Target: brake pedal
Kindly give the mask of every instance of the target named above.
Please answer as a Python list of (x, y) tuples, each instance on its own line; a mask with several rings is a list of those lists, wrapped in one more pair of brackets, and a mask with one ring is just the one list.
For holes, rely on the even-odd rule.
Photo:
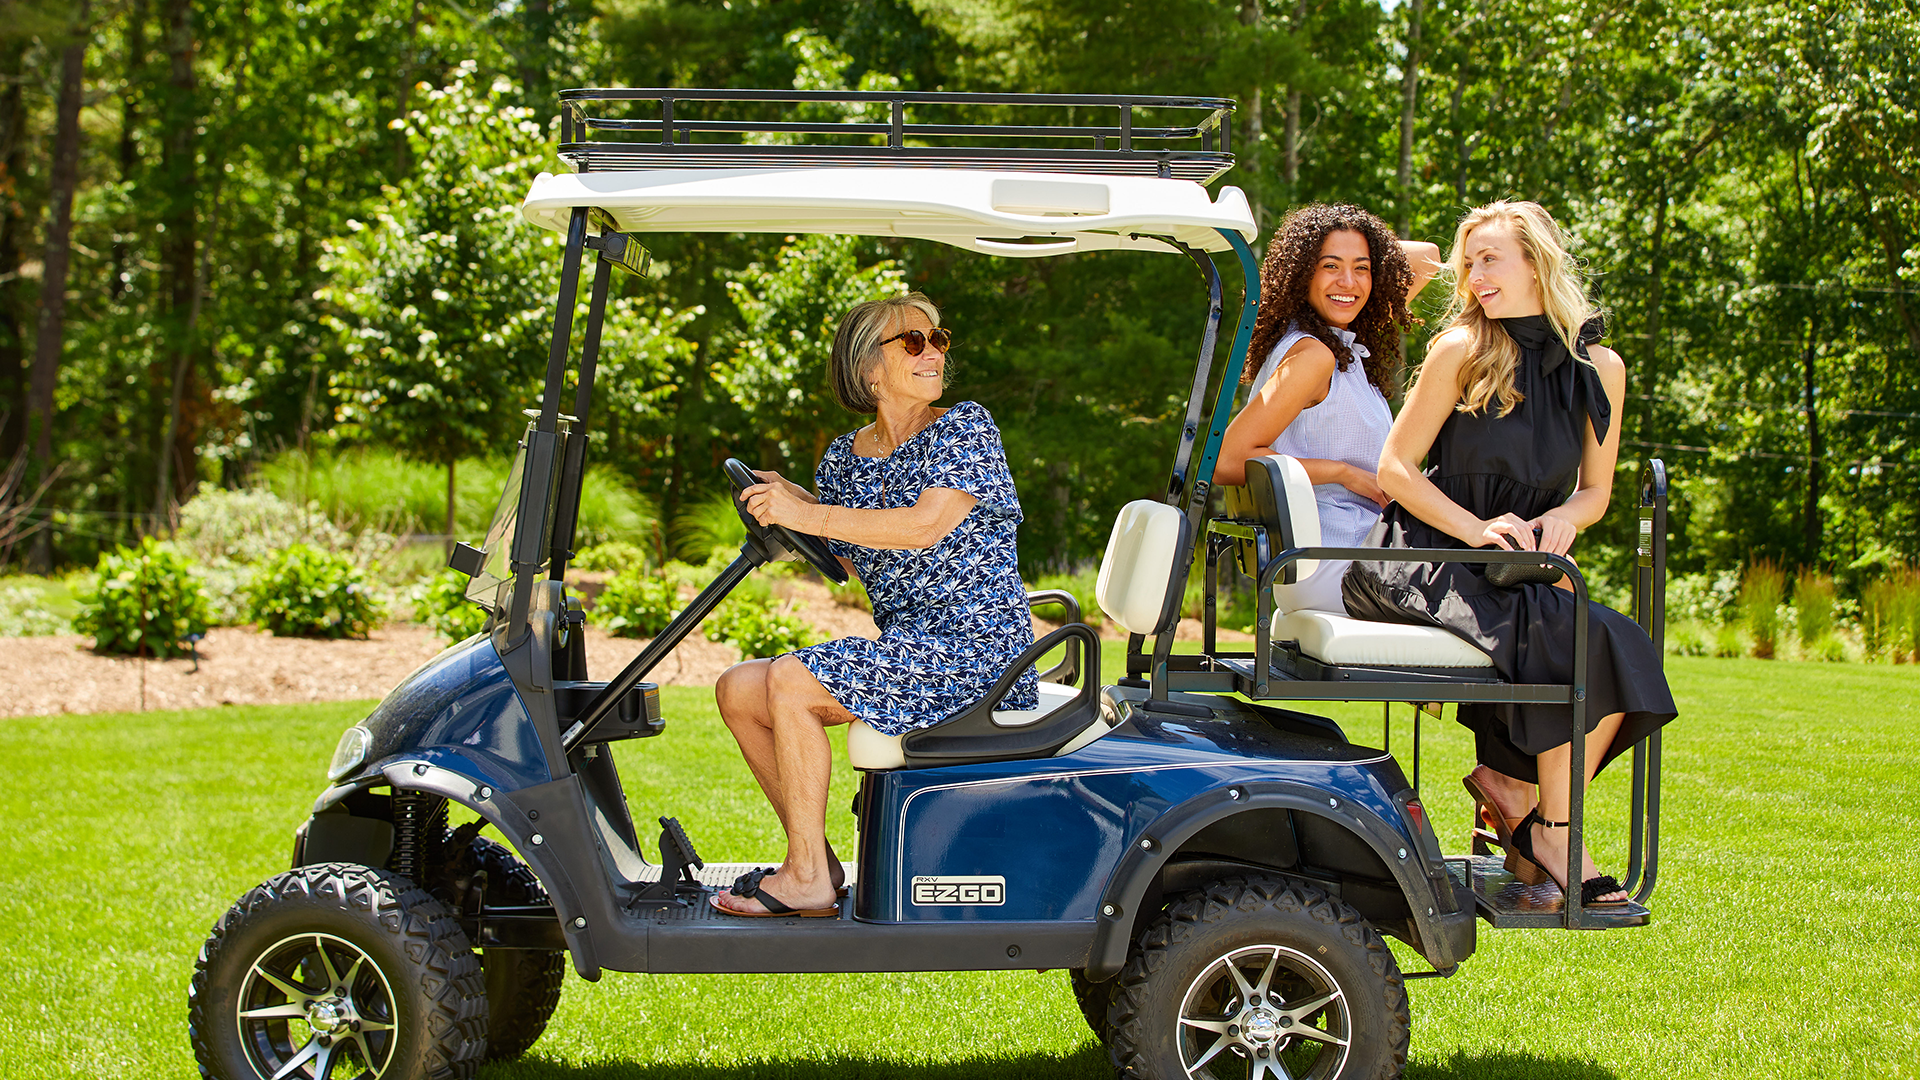
[(678, 819), (662, 816), (658, 820), (662, 828), (659, 843), (662, 873), (657, 881), (643, 885), (625, 886), (634, 893), (626, 906), (632, 908), (647, 905), (686, 907), (690, 896), (696, 898), (706, 890), (694, 874), (695, 869), (704, 869), (705, 865)]

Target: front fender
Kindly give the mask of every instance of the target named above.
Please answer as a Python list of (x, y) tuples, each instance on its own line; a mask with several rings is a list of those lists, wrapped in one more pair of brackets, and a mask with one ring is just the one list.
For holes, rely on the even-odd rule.
[(507, 790), (474, 759), (457, 757), (441, 749), (432, 760), (397, 758), (381, 763), (378, 773), (327, 789), (315, 802), (312, 816), (296, 833), (295, 866), (325, 861), (348, 861), (377, 866), (385, 863), (393, 844), (390, 822), (366, 823), (367, 819), (351, 814), (353, 796), (384, 783), (395, 791), (413, 791), (442, 796), (469, 809), (488, 822), (540, 880), (554, 906), (577, 972), (590, 981), (598, 979), (601, 968), (588, 930), (588, 913), (603, 919), (605, 904), (589, 904), (568, 870), (559, 846), (549, 842), (549, 836), (588, 835), (576, 776), (531, 787)]
[[(1414, 845), (1378, 815), (1357, 803), (1302, 784), (1283, 781), (1254, 781), (1214, 789), (1167, 809), (1126, 851), (1112, 871), (1102, 897), (1085, 977), (1096, 982), (1112, 978), (1124, 968), (1144, 898), (1173, 855), (1202, 830), (1233, 815), (1258, 808), (1279, 808), (1329, 819), (1366, 845), (1388, 870), (1406, 898), (1426, 958), (1439, 970), (1449, 972), (1471, 952), (1473, 938), (1472, 907), (1457, 912), (1451, 898), (1440, 904)], [(1460, 947), (1463, 926), (1466, 947)]]

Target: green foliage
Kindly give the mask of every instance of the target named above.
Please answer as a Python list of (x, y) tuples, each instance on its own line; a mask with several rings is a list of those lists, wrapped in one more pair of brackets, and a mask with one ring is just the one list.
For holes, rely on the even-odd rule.
[(294, 503), (265, 488), (225, 489), (207, 486), (182, 508), (175, 543), (196, 560), (209, 597), (211, 617), (217, 625), (233, 625), (250, 620), (247, 600), (256, 564), (297, 543), (341, 555), (356, 567), (371, 568), (390, 556), (398, 543), (392, 534), (369, 527), (353, 533), (335, 522), (318, 502)]
[(70, 632), (71, 626), (68, 618), (53, 610), (37, 580), (29, 578), (0, 580), (0, 638), (13, 637), (58, 635)]
[(764, 658), (777, 656), (818, 642), (819, 638), (810, 625), (790, 614), (783, 612), (772, 601), (736, 593), (722, 603), (705, 621), (705, 632), (709, 640), (733, 645), (746, 658)]
[(1713, 656), (1717, 658), (1732, 658), (1746, 655), (1748, 647), (1747, 638), (1741, 626), (1737, 623), (1725, 623), (1716, 628), (1713, 633)]
[(247, 589), (249, 619), (277, 636), (340, 637), (364, 637), (379, 624), (384, 614), (383, 606), (368, 590), (363, 571), (346, 556), (297, 542), (260, 562)]
[(647, 567), (652, 562), (649, 552), (638, 545), (622, 541), (610, 541), (585, 548), (577, 553), (570, 565), (581, 570), (601, 572), (618, 572)]
[(835, 584), (829, 581), (825, 583), (831, 599), (838, 606), (848, 607), (871, 613), (872, 609), (870, 597), (858, 578), (851, 576), (845, 584)]
[(1744, 622), (1753, 639), (1753, 656), (1769, 660), (1775, 656), (1783, 621), (1780, 608), (1786, 592), (1786, 576), (1784, 570), (1772, 560), (1760, 559), (1749, 564), (1742, 578), (1739, 596), (1739, 604)]
[(465, 597), (470, 579), (464, 574), (449, 568), (442, 571), (416, 587), (414, 595), (416, 621), (426, 624), (441, 637), (451, 641), (461, 641), (482, 630), (488, 618), (487, 610)]
[(652, 638), (664, 629), (681, 606), (678, 587), (665, 577), (645, 571), (642, 566), (635, 566), (611, 578), (596, 599), (589, 618), (615, 637)]
[(1920, 663), (1920, 567), (1896, 567), (1890, 572), (1867, 583), (1861, 593), (1861, 627), (1864, 650), (1870, 660), (1883, 655), (1897, 663), (1907, 659)]
[(1712, 648), (1708, 634), (1708, 628), (1694, 620), (1684, 620), (1668, 624), (1665, 636), (1665, 651), (1667, 655), (1697, 657), (1710, 655)]
[(1736, 571), (1727, 570), (1714, 573), (1699, 573), (1675, 575), (1669, 579), (1666, 594), (1666, 613), (1669, 620), (1692, 620), (1711, 625), (1723, 624), (1734, 610), (1741, 577)]
[(853, 418), (837, 406), (828, 387), (828, 361), (834, 332), (841, 317), (857, 303), (904, 293), (903, 272), (894, 260), (876, 259), (879, 249), (873, 240), (853, 236), (808, 235), (792, 240), (780, 249), (771, 267), (756, 263), (728, 278), (727, 289), (742, 322), (732, 341), (731, 353), (714, 363), (714, 376), (741, 409), (762, 446), (782, 446), (786, 461), (762, 465), (805, 480), (832, 437), (855, 425)]
[(93, 636), (97, 652), (116, 654), (167, 657), (187, 654), (186, 638), (206, 633), (209, 621), (207, 598), (187, 556), (149, 536), (135, 544), (101, 556), (95, 570), (95, 585), (79, 593), (80, 611), (72, 623), (77, 632)]
[[(1082, 622), (1097, 627), (1103, 624), (1105, 616), (1097, 601), (1095, 591), (1098, 575), (1098, 565), (1089, 565), (1072, 574), (1042, 574), (1028, 586), (1028, 591), (1057, 590), (1065, 591), (1074, 597), (1080, 608)], [(1049, 606), (1035, 609), (1041, 617), (1053, 620), (1061, 618), (1063, 614), (1058, 607)]]
[(1808, 648), (1832, 635), (1835, 623), (1834, 614), (1836, 594), (1833, 578), (1810, 568), (1802, 568), (1795, 578), (1792, 599), (1795, 615), (1795, 628), (1800, 644)]
[(725, 491), (717, 493), (686, 505), (674, 519), (669, 531), (675, 550), (682, 558), (692, 562), (707, 562), (715, 559), (730, 560), (738, 551), (747, 538), (747, 529), (739, 514), (738, 505), (730, 487)]

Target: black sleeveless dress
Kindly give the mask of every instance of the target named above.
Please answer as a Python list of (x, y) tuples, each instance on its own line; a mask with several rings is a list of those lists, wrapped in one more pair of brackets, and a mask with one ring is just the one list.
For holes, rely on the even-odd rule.
[[(1491, 407), (1476, 415), (1454, 411), (1434, 439), (1426, 475), (1446, 496), (1482, 519), (1509, 512), (1529, 520), (1565, 502), (1576, 484), (1588, 420), (1604, 440), (1612, 412), (1596, 369), (1570, 355), (1544, 316), (1499, 320), (1521, 350), (1515, 385), (1525, 398), (1503, 418)], [(1486, 652), (1503, 678), (1516, 683), (1570, 683), (1576, 599), (1562, 587), (1538, 584), (1503, 589), (1487, 581), (1480, 563), (1425, 564), (1354, 562), (1343, 582), (1343, 601), (1355, 618), (1444, 627)], [(1598, 764), (1603, 765), (1676, 716), (1677, 710), (1651, 639), (1631, 618), (1589, 601), (1587, 730), (1611, 713), (1626, 713), (1621, 730)], [(1479, 761), (1518, 779), (1537, 782), (1536, 755), (1571, 740), (1572, 706), (1533, 704), (1460, 705), (1458, 719), (1476, 733)], [(1388, 546), (1462, 548), (1467, 546), (1394, 503), (1384, 513)], [(1601, 336), (1597, 318), (1583, 327), (1577, 343), (1581, 353)]]

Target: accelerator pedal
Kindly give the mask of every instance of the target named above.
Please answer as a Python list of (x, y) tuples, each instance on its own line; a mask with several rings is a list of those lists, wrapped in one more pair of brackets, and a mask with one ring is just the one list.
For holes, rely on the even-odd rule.
[(704, 864), (682, 826), (675, 818), (661, 817), (658, 821), (662, 827), (659, 843), (661, 855), (661, 872), (658, 880), (647, 884), (626, 886), (633, 894), (626, 905), (630, 910), (648, 906), (671, 907), (686, 907), (690, 899), (699, 899), (705, 888), (694, 875), (694, 869), (704, 869)]

